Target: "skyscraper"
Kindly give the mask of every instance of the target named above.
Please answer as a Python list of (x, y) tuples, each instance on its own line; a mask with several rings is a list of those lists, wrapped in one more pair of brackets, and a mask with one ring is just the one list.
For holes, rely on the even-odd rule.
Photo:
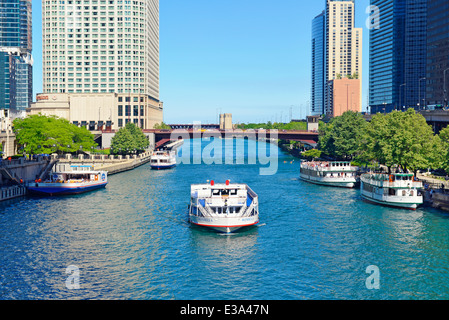
[(446, 0), (428, 0), (428, 11), (427, 42), (428, 46), (427, 59), (427, 88), (426, 99), (429, 105), (446, 105), (449, 97), (449, 2)]
[(396, 109), (401, 110), (410, 107), (419, 108), (425, 95), (426, 57), (427, 0), (371, 0), (371, 5), (378, 7), (380, 15), (380, 23), (379, 28), (370, 29), (370, 69), (369, 102), (372, 113), (386, 113)]
[(314, 115), (320, 115), (324, 113), (324, 92), (325, 62), (324, 57), (325, 53), (324, 49), (325, 39), (325, 16), (324, 11), (314, 19), (312, 23), (312, 72), (311, 113)]
[[(5, 52), (0, 52), (0, 109), (9, 109), (13, 112), (21, 112), (28, 108), (32, 100), (32, 66), (19, 57), (11, 55)], [(17, 48), (30, 54), (32, 50), (32, 25), (31, 0), (0, 0), (0, 47)]]
[[(43, 95), (39, 97), (41, 102), (47, 100), (49, 94), (60, 94), (53, 99), (69, 104), (71, 109), (77, 109), (78, 118), (69, 119), (74, 123), (100, 129), (107, 123), (106, 127), (122, 127), (130, 121), (145, 129), (150, 129), (154, 123), (162, 121), (162, 104), (159, 99), (159, 0), (76, 0), (56, 1), (44, 0), (42, 4), (43, 26)], [(115, 94), (116, 109), (106, 112), (107, 105), (97, 110), (85, 110), (85, 105), (75, 106), (73, 97), (80, 94), (109, 101), (111, 94)], [(70, 116), (75, 115), (71, 110)], [(36, 103), (35, 109), (40, 106)], [(83, 119), (80, 114), (86, 115)]]
[(311, 110), (312, 114), (332, 114), (332, 108), (330, 86), (329, 81), (347, 77), (362, 79), (362, 28), (355, 28), (355, 5), (354, 0), (326, 0), (326, 6), (324, 11), (313, 20), (312, 43), (312, 99)]

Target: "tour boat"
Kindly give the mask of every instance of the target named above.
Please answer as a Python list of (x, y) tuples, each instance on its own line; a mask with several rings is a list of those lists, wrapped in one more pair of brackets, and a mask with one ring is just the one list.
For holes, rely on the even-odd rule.
[(152, 169), (160, 170), (173, 168), (177, 165), (176, 152), (175, 150), (165, 150), (161, 151), (154, 151), (151, 157), (150, 164)]
[(78, 194), (106, 187), (108, 182), (107, 171), (100, 171), (94, 170), (89, 166), (71, 166), (76, 169), (69, 171), (54, 171), (50, 173), (48, 179), (44, 181), (40, 179), (29, 185), (28, 189), (31, 193), (54, 196), (55, 195), (63, 195)]
[(300, 178), (308, 182), (321, 185), (348, 188), (354, 188), (358, 182), (357, 173), (359, 168), (351, 165), (351, 163), (347, 161), (333, 161), (329, 162), (321, 161), (312, 161), (310, 162), (302, 162), (300, 168)]
[(258, 196), (248, 185), (231, 183), (228, 179), (225, 183), (220, 183), (216, 184), (212, 181), (206, 184), (197, 184), (191, 185), (191, 198), (189, 208), (189, 220), (192, 224), (213, 229), (213, 230), (224, 233), (231, 233), (245, 227), (256, 225), (259, 221)]
[(416, 210), (419, 205), (423, 204), (423, 197), (420, 190), (424, 187), (421, 181), (415, 181), (413, 174), (406, 173), (384, 174), (368, 173), (361, 176), (361, 196), (366, 200), (378, 204), (394, 207)]

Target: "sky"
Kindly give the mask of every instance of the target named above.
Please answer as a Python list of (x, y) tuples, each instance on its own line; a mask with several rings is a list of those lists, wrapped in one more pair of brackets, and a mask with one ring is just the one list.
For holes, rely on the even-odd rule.
[[(218, 113), (232, 113), (234, 123), (290, 121), (290, 113), (293, 119), (304, 119), (310, 110), (311, 64), (311, 21), (325, 8), (325, 0), (160, 0), (160, 99), (164, 104), (164, 122), (170, 124), (199, 122), (206, 123), (218, 123)], [(32, 0), (33, 16), (34, 96), (42, 91), (42, 29), (41, 0)], [(356, 0), (356, 10), (355, 27), (363, 28), (363, 65), (362, 92), (363, 112), (366, 108), (368, 89), (369, 35), (365, 22), (368, 18), (366, 10), (370, 0)]]

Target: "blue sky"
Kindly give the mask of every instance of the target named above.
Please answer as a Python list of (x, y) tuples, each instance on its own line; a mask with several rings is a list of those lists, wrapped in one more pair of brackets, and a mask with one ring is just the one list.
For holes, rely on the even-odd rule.
[[(196, 121), (217, 123), (217, 113), (233, 113), (233, 122), (259, 122), (289, 120), (291, 108), (293, 118), (304, 118), (308, 113), (310, 97), (311, 49), (311, 20), (324, 9), (325, 0), (304, 1), (300, 0), (160, 0), (160, 98), (164, 103), (164, 122), (169, 123), (189, 123)], [(42, 93), (42, 72), (41, 1), (33, 0), (33, 53), (35, 62), (34, 71), (34, 93)], [(369, 47), (369, 32), (364, 23), (368, 16), (365, 12), (370, 0), (356, 0), (356, 27), (363, 27), (363, 104), (365, 109), (367, 100)]]

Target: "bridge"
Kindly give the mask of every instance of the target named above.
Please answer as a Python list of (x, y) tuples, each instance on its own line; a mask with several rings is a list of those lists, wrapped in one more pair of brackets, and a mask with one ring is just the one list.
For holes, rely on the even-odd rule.
[(191, 139), (207, 137), (238, 138), (245, 138), (261, 140), (278, 139), (296, 141), (315, 147), (318, 141), (319, 133), (314, 131), (300, 131), (278, 130), (230, 130), (204, 129), (202, 126), (202, 129), (180, 129), (172, 130), (164, 129), (156, 129), (144, 130), (145, 133), (154, 133), (156, 145), (160, 141), (174, 139)]

